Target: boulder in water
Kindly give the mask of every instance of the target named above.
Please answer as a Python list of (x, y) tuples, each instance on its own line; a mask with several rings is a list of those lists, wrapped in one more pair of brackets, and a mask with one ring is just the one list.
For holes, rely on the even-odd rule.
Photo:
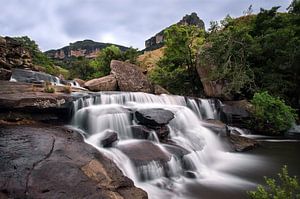
[(118, 134), (116, 132), (112, 131), (107, 131), (106, 130), (105, 135), (101, 140), (101, 145), (104, 147), (110, 147), (112, 146), (114, 142), (118, 140)]
[(117, 79), (117, 83), (120, 90), (121, 91), (136, 92), (140, 92), (153, 93), (154, 90), (152, 85), (147, 76), (143, 74), (143, 70), (137, 66), (132, 64), (120, 61), (114, 60), (112, 60), (110, 65), (111, 71), (111, 72), (115, 77)]
[(139, 139), (148, 139), (152, 132), (152, 130), (144, 126), (140, 125), (133, 125), (135, 126), (131, 126), (131, 130), (134, 138)]
[(133, 161), (135, 165), (139, 166), (147, 164), (152, 161), (161, 162), (159, 163), (164, 164), (167, 162), (171, 159), (171, 156), (160, 148), (159, 146), (150, 141), (133, 141), (129, 143), (117, 145), (117, 149), (118, 148), (124, 153)]
[(135, 116), (138, 122), (139, 123), (146, 126), (151, 127), (162, 126), (168, 124), (174, 117), (174, 113), (168, 110), (163, 109), (159, 108), (150, 108), (148, 109), (140, 109), (135, 112)]
[(248, 151), (253, 149), (260, 145), (259, 144), (259, 143), (253, 139), (249, 138), (234, 134), (229, 134), (231, 135), (227, 138), (232, 147), (233, 150), (237, 152), (239, 152)]
[(107, 76), (95, 79), (90, 80), (84, 83), (84, 87), (92, 91), (116, 91), (117, 89), (117, 83), (116, 79), (113, 75), (109, 75)]
[(177, 157), (180, 159), (182, 159), (183, 156), (188, 154), (191, 152), (182, 147), (175, 144), (163, 144), (164, 148), (165, 147), (168, 152)]

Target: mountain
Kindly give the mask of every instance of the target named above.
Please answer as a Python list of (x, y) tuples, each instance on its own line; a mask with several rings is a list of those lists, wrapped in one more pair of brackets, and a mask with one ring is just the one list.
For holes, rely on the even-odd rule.
[[(164, 36), (164, 31), (168, 28), (165, 28), (154, 36), (145, 41), (145, 47), (144, 51), (151, 51), (159, 48), (163, 46)], [(196, 13), (195, 14), (194, 12), (189, 15), (184, 16), (178, 23), (175, 24), (182, 25), (193, 25), (198, 27), (202, 29), (205, 29), (205, 26), (203, 20), (202, 20), (198, 17)]]
[(64, 60), (69, 59), (73, 57), (79, 57), (94, 58), (96, 57), (98, 52), (103, 49), (109, 46), (114, 45), (120, 48), (121, 51), (125, 51), (129, 48), (124, 46), (108, 43), (106, 43), (96, 42), (92, 40), (84, 40), (82, 41), (78, 41), (62, 48), (54, 50), (50, 50), (45, 52), (48, 57), (60, 60)]

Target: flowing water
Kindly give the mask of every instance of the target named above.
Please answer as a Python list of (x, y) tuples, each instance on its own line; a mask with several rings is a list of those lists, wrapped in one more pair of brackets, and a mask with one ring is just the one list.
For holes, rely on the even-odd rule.
[[(213, 132), (203, 126), (201, 121), (207, 119), (219, 119), (218, 106), (219, 102), (215, 100), (186, 98), (181, 96), (162, 95), (158, 96), (150, 94), (141, 93), (107, 92), (83, 96), (74, 102), (74, 115), (72, 123), (73, 127), (81, 130), (87, 143), (92, 145), (112, 159), (125, 174), (134, 181), (135, 185), (147, 191), (149, 198), (238, 198), (246, 197), (245, 190), (254, 188), (260, 175), (253, 179), (251, 173), (265, 163), (265, 157), (250, 153), (235, 153), (227, 152), (220, 140)], [(138, 124), (134, 114), (136, 110), (153, 108), (165, 109), (174, 113), (174, 117), (167, 126), (169, 133), (169, 138), (175, 146), (180, 146), (181, 150), (187, 152), (180, 156), (172, 154), (166, 144), (161, 143), (153, 130), (147, 140), (137, 139), (132, 128)], [(149, 160), (137, 162), (123, 152), (132, 147), (139, 150), (132, 153), (137, 156), (153, 155), (147, 150), (153, 150), (166, 158)], [(108, 132), (117, 132), (119, 141), (113, 147), (105, 148), (101, 145), (101, 140), (106, 137)]]

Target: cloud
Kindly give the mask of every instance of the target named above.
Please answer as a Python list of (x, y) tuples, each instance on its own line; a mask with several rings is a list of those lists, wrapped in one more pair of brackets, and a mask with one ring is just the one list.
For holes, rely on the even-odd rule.
[(77, 40), (90, 39), (101, 42), (111, 42), (123, 45), (137, 47), (141, 49), (144, 47), (144, 41), (166, 27), (180, 20), (183, 16), (192, 12), (196, 12), (205, 22), (208, 27), (209, 21), (222, 19), (228, 14), (234, 17), (242, 15), (243, 10), (245, 10), (252, 4), (255, 12), (258, 12), (261, 7), (268, 9), (273, 6), (282, 5), (282, 11), (290, 4), (291, 0), (228, 0), (224, 1), (216, 0), (119, 0), (47, 0), (0, 0), (1, 7), (0, 20), (0, 35), (18, 36), (27, 35), (33, 39), (38, 43), (42, 50), (46, 50), (54, 48), (59, 48)]

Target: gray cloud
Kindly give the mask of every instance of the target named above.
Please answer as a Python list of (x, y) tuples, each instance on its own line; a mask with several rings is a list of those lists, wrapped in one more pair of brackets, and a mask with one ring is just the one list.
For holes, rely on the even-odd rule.
[(207, 27), (212, 20), (220, 20), (228, 14), (234, 17), (242, 15), (243, 10), (245, 10), (252, 4), (255, 12), (258, 12), (261, 7), (268, 9), (278, 4), (283, 12), (292, 0), (198, 0), (99, 0), (14, 0), (0, 0), (1, 9), (0, 18), (0, 35), (18, 36), (27, 35), (38, 42), (42, 50), (47, 50), (53, 48), (59, 48), (77, 40), (90, 39), (102, 42), (111, 42), (143, 49), (145, 40), (162, 29), (178, 21), (186, 14), (193, 12), (197, 12), (199, 17), (205, 21)]

